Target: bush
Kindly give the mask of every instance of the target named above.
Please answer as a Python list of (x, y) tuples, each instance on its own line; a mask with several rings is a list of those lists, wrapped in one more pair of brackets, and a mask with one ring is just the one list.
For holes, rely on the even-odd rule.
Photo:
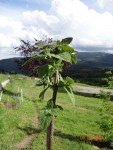
[(101, 98), (103, 99), (102, 108), (100, 111), (101, 111), (101, 115), (100, 126), (101, 130), (105, 132), (104, 133), (105, 141), (109, 143), (110, 144), (108, 145), (113, 147), (113, 119), (112, 114), (113, 116), (113, 111), (112, 102), (110, 100), (110, 93), (102, 91), (100, 91), (100, 98)]
[(0, 103), (0, 134), (4, 132), (4, 129), (3, 118), (2, 119), (3, 115), (2, 117), (3, 112), (2, 103)]
[(102, 84), (108, 86), (109, 82), (110, 81), (106, 78), (102, 78), (101, 81)]
[(113, 81), (109, 81), (109, 87), (112, 88), (113, 88)]
[(100, 90), (100, 94), (99, 92), (98, 97), (99, 97), (104, 100), (110, 100), (111, 94), (110, 92), (106, 92), (102, 90)]
[(103, 132), (104, 130), (104, 135), (105, 141), (109, 143), (109, 145), (113, 147), (113, 118), (111, 116), (105, 115), (107, 116), (104, 116), (101, 118), (100, 127)]
[(110, 78), (109, 76), (109, 81), (113, 81), (113, 76), (111, 76)]

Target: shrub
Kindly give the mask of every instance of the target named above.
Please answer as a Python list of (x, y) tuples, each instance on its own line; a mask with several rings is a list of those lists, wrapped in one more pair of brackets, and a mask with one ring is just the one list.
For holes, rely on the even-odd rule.
[(100, 98), (101, 98), (103, 99), (102, 108), (100, 111), (101, 111), (101, 118), (99, 124), (100, 122), (100, 128), (103, 132), (104, 130), (104, 135), (105, 141), (109, 143), (109, 145), (113, 147), (113, 116), (112, 118), (113, 113), (112, 102), (110, 100), (110, 94), (109, 92), (101, 91), (100, 92)]
[(109, 82), (110, 81), (106, 78), (102, 78), (101, 81), (102, 84), (108, 86)]
[(111, 94), (110, 92), (105, 92), (107, 91), (100, 90), (100, 94), (99, 92), (98, 97), (99, 97), (104, 100), (110, 100)]
[(2, 106), (3, 108), (2, 103), (0, 103), (0, 134), (3, 133), (4, 129), (3, 118), (2, 119), (3, 115), (1, 114), (3, 114), (3, 110)]
[(109, 81), (109, 87), (112, 88), (113, 88), (113, 81)]

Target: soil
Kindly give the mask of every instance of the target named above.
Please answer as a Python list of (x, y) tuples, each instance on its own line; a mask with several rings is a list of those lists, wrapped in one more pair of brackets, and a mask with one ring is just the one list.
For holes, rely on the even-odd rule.
[(14, 147), (19, 150), (20, 150), (24, 149), (29, 148), (29, 147), (33, 141), (37, 136), (39, 132), (39, 118), (37, 109), (35, 105), (35, 102), (32, 101), (36, 109), (36, 113), (33, 119), (32, 120), (32, 124), (33, 128), (31, 132), (30, 130), (28, 134), (27, 136), (28, 137), (26, 137), (21, 141), (17, 143), (14, 144)]
[(12, 108), (11, 109), (17, 108), (16, 107), (16, 103), (14, 102), (4, 102), (4, 107), (8, 109)]
[(15, 144), (14, 145), (15, 148), (19, 149), (19, 150), (28, 148), (30, 146), (34, 139), (35, 138), (37, 137), (39, 131), (38, 128), (39, 125), (38, 118), (37, 114), (36, 114), (33, 119), (33, 120), (32, 124), (34, 128), (32, 133), (28, 134), (27, 137), (26, 137), (21, 141)]

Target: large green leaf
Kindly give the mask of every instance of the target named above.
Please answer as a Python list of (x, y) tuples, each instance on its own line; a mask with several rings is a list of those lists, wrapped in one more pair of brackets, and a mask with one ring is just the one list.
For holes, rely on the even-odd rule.
[(62, 52), (64, 53), (55, 54), (57, 55), (53, 54), (48, 54), (49, 58), (53, 57), (59, 59), (59, 60), (63, 60), (67, 62), (71, 62), (71, 57), (70, 53), (66, 52)]
[(59, 59), (63, 59), (58, 55), (57, 55), (49, 53), (49, 54), (46, 55), (50, 58), (52, 58), (53, 57)]
[(67, 62), (71, 62), (71, 57), (70, 53), (66, 52), (62, 52), (64, 53), (60, 53), (59, 55), (61, 59)]
[(72, 62), (76, 63), (77, 61), (77, 57), (73, 54), (71, 54), (71, 56)]
[(63, 86), (64, 88), (65, 82), (60, 80), (58, 84), (58, 86), (62, 88)]
[(41, 127), (44, 131), (45, 128), (46, 130), (51, 121), (51, 116), (49, 115), (43, 115), (41, 118)]
[(42, 97), (47, 90), (50, 86), (47, 86), (47, 87), (43, 89), (43, 91), (39, 94), (39, 98), (43, 98)]
[(58, 109), (63, 110), (63, 107), (60, 105), (56, 105), (56, 108), (60, 108)]
[(71, 37), (67, 37), (69, 38), (62, 39), (61, 43), (65, 45), (66, 44), (70, 44), (72, 42), (73, 38)]
[(75, 97), (73, 92), (69, 86), (68, 87), (64, 87), (64, 88), (66, 91), (71, 100), (74, 106), (75, 104)]
[(66, 52), (73, 53), (75, 50), (71, 47), (68, 45), (63, 45), (62, 48), (62, 50)]
[(38, 80), (36, 84), (36, 86), (42, 86), (42, 85), (46, 86), (47, 84), (47, 80)]
[(49, 109), (53, 108), (53, 102), (51, 98), (49, 101), (48, 99), (47, 105), (47, 109)]
[(48, 74), (50, 69), (52, 68), (52, 65), (44, 65), (39, 68), (38, 69), (38, 74), (41, 79), (43, 76)]
[(64, 82), (64, 80), (61, 74), (59, 76), (60, 81)]
[(71, 85), (74, 84), (74, 80), (72, 78), (68, 77), (66, 77), (66, 80), (67, 84)]

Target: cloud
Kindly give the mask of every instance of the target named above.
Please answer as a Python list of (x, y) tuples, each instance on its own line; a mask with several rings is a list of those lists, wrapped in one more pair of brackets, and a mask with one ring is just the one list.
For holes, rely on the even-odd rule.
[[(92, 50), (99, 50), (97, 51), (107, 50), (111, 52), (113, 48), (113, 16), (112, 14), (108, 12), (100, 13), (96, 11), (93, 9), (89, 9), (88, 6), (79, 0), (52, 0), (51, 3), (51, 8), (47, 11), (46, 12), (37, 10), (31, 11), (24, 11), (17, 21), (13, 18), (8, 16), (0, 16), (0, 46), (3, 47), (5, 46), (10, 47), (13, 45), (19, 44), (19, 38), (26, 39), (41, 38), (44, 36), (42, 35), (47, 35), (56, 39), (66, 38), (64, 37), (72, 36), (74, 39), (72, 44), (75, 48), (85, 50), (87, 49), (91, 51)], [(102, 3), (103, 1), (101, 0)]]
[(84, 3), (79, 0), (52, 0), (51, 8), (47, 13), (40, 11), (33, 11), (25, 12), (23, 13), (24, 17), (24, 24), (30, 31), (32, 27), (33, 28), (37, 30), (37, 33), (42, 30), (42, 34), (45, 33), (54, 37), (55, 38), (63, 38), (69, 36), (70, 36), (74, 37), (73, 46), (76, 47), (83, 46), (81, 47), (93, 46), (100, 49), (100, 47), (103, 48), (112, 48), (113, 46), (113, 37), (112, 39), (113, 31), (113, 15), (108, 12), (102, 13), (102, 14), (92, 9), (88, 9), (88, 7)]
[(21, 35), (22, 37), (22, 30), (21, 30), (23, 26), (21, 22), (16, 21), (8, 17), (2, 16), (0, 16), (0, 47), (13, 47), (15, 45), (19, 45), (19, 43), (18, 39)]
[[(30, 3), (28, 2), (33, 3), (45, 3), (46, 4), (50, 2), (51, 0), (46, 1), (48, 0), (40, 0), (42, 1), (38, 0), (24, 0), (25, 2)], [(22, 1), (23, 1), (23, 0), (22, 0)]]
[(27, 24), (25, 23), (29, 24), (27, 25), (38, 26), (36, 25), (45, 27), (47, 26), (50, 26), (58, 22), (58, 18), (57, 17), (52, 15), (47, 15), (44, 11), (40, 11), (36, 10), (34, 11), (28, 11), (23, 13), (24, 19), (24, 23)]
[(105, 6), (105, 2), (106, 4), (105, 0), (97, 0), (97, 4), (102, 8), (106, 7)]
[(111, 7), (113, 8), (113, 0), (97, 0), (97, 4), (102, 8), (108, 7), (106, 8)]
[(97, 2), (97, 5), (102, 9), (100, 10), (111, 12), (109, 13), (113, 13), (113, 0), (97, 0), (96, 4)]

